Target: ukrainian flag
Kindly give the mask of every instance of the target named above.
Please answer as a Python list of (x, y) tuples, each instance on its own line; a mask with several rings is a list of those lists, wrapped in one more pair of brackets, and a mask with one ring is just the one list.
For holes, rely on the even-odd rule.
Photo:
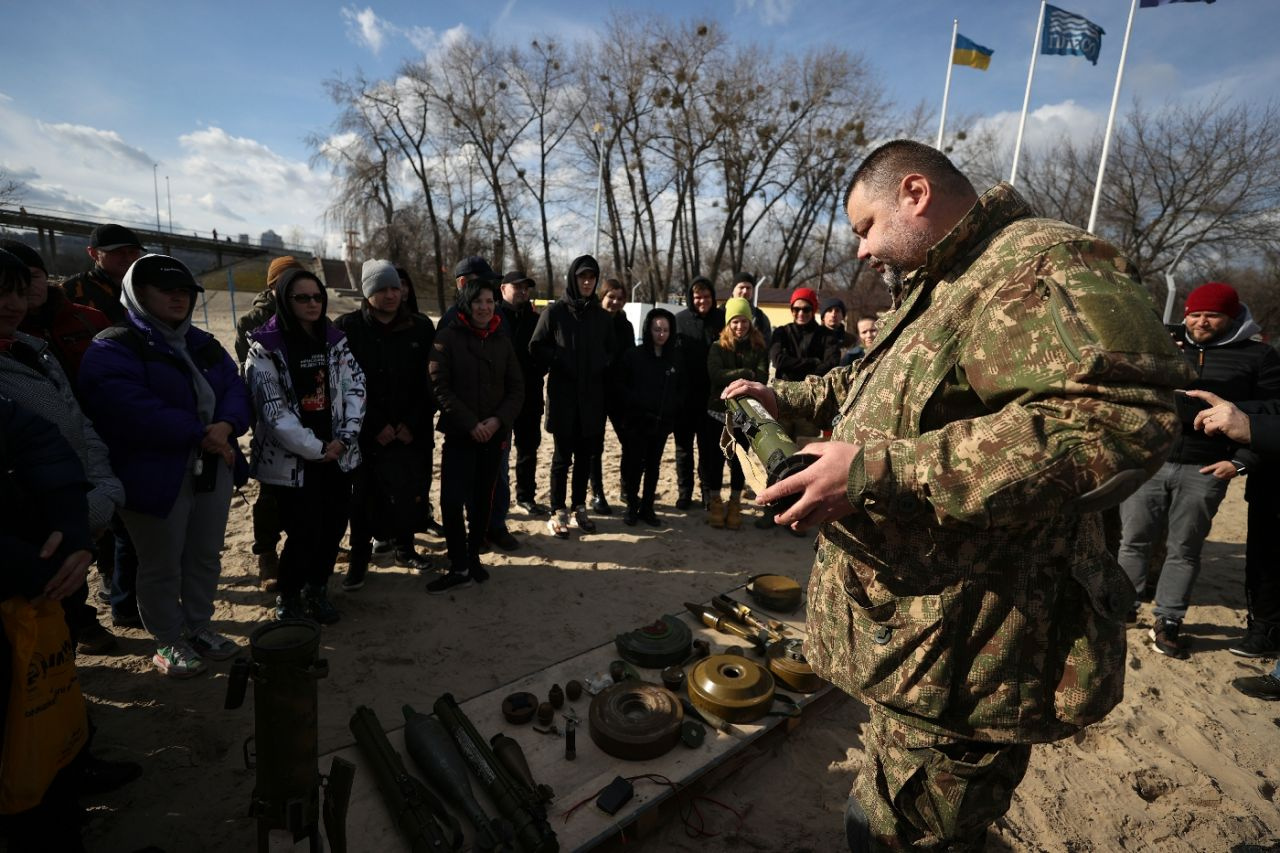
[(953, 54), (953, 64), (968, 66), (987, 71), (993, 51), (968, 39), (961, 35), (957, 34)]

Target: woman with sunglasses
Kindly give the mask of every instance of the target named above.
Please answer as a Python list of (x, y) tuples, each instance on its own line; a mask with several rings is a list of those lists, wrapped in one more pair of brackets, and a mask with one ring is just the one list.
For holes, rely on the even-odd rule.
[(135, 260), (124, 276), (122, 297), (127, 319), (97, 335), (84, 355), (77, 380), (83, 408), (108, 447), (112, 468), (125, 487), (125, 503), (119, 512), (137, 552), (137, 599), (142, 623), (158, 642), (152, 662), (161, 673), (178, 678), (195, 676), (206, 669), (205, 659), (224, 660), (237, 654), (237, 645), (210, 627), (233, 484), (243, 483), (247, 467), (235, 439), (249, 428), (249, 398), (233, 359), (212, 335), (191, 325), (196, 293), (203, 290), (183, 263), (169, 256), (150, 254)]
[(345, 336), (327, 317), (327, 291), (318, 278), (303, 269), (290, 268), (275, 283), (277, 312), (253, 334), (245, 369), (257, 419), (251, 446), (251, 473), (276, 500), (286, 540), (279, 559), (277, 606), (273, 614), (276, 619), (310, 618), (327, 625), (337, 621), (340, 615), (327, 596), (327, 587), (347, 523), (350, 504), (350, 472), (361, 462), (358, 438), (365, 411), (365, 377), (351, 353)]

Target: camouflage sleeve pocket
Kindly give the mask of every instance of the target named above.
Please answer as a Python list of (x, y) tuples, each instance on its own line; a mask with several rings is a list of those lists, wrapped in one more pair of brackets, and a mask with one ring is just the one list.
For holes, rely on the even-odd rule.
[(1099, 276), (1086, 274), (1073, 279), (1065, 285), (1054, 281), (1045, 281), (1049, 291), (1049, 308), (1053, 322), (1063, 343), (1076, 360), (1080, 360), (1085, 349), (1101, 349), (1108, 352), (1125, 353), (1163, 353), (1169, 349), (1168, 335), (1159, 321), (1150, 301), (1130, 284), (1118, 282)]
[(947, 619), (955, 595), (927, 595), (897, 598), (873, 606), (856, 584), (847, 584), (845, 589), (849, 602), (854, 677), (866, 699), (925, 718), (937, 718), (945, 710), (951, 693), (954, 661), (954, 619)]

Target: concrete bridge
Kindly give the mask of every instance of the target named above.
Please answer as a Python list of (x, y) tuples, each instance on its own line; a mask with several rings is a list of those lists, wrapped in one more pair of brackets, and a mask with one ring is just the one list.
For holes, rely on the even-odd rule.
[[(200, 273), (208, 272), (247, 258), (287, 254), (310, 257), (310, 252), (294, 247), (273, 248), (231, 241), (230, 236), (223, 240), (142, 228), (123, 222), (127, 225), (149, 250), (165, 254), (172, 254), (178, 250), (200, 253), (214, 261), (210, 266), (192, 272)], [(58, 235), (69, 235), (87, 238), (101, 222), (29, 212), (24, 208), (0, 207), (0, 225), (37, 232), (39, 241), (39, 250), (50, 264), (56, 264)], [(50, 269), (55, 274), (61, 271)]]

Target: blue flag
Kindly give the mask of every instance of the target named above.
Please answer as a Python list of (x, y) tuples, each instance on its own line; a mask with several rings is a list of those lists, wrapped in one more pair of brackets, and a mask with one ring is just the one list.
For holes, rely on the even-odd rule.
[(1155, 7), (1171, 3), (1190, 2), (1199, 2), (1212, 3), (1216, 0), (1140, 0), (1139, 7), (1146, 8)]
[(1061, 55), (1084, 55), (1093, 65), (1097, 64), (1101, 43), (1101, 38), (1105, 31), (1099, 26), (1083, 17), (1046, 4), (1045, 9), (1046, 16), (1041, 38), (1041, 53)]

